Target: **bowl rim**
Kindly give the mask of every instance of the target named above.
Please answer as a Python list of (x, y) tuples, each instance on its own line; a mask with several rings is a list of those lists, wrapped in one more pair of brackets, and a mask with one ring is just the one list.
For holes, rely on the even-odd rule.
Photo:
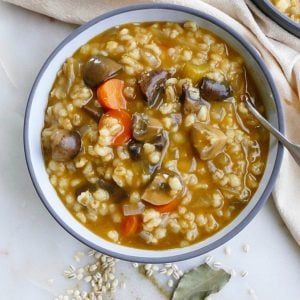
[(293, 20), (283, 13), (278, 9), (268, 0), (252, 0), (255, 5), (266, 15), (273, 21), (283, 28), (284, 29), (295, 36), (300, 38), (300, 22), (299, 24)]
[[(133, 256), (119, 253), (95, 244), (82, 236), (65, 223), (61, 216), (55, 211), (47, 200), (47, 198), (39, 184), (39, 181), (34, 172), (31, 158), (29, 152), (29, 142), (28, 138), (29, 118), (30, 112), (36, 89), (45, 71), (48, 67), (52, 60), (64, 46), (78, 35), (88, 28), (101, 21), (122, 13), (139, 10), (156, 9), (165, 9), (187, 13), (206, 20), (212, 23), (226, 31), (236, 39), (250, 54), (259, 66), (265, 77), (271, 89), (275, 104), (278, 122), (278, 128), (280, 132), (284, 133), (284, 128), (283, 111), (279, 95), (274, 82), (265, 64), (258, 54), (254, 47), (249, 44), (243, 37), (230, 27), (221, 21), (201, 11), (173, 4), (166, 4), (156, 3), (154, 4), (146, 4), (132, 5), (120, 8), (110, 11), (95, 18), (71, 32), (52, 52), (42, 66), (35, 80), (29, 95), (26, 107), (25, 114), (23, 132), (23, 142), (25, 158), (30, 177), (34, 187), (41, 201), (53, 218), (71, 235), (79, 241), (89, 247), (107, 255), (128, 261), (151, 263), (164, 263), (184, 260), (199, 256), (208, 252), (220, 246), (238, 234), (256, 215), (267, 200), (271, 192), (281, 166), (283, 155), (283, 147), (279, 142), (274, 165), (274, 167), (264, 190), (256, 204), (248, 214), (239, 224), (226, 234), (217, 240), (201, 248), (185, 253), (162, 258), (146, 256)], [(148, 249), (141, 249), (146, 253)]]

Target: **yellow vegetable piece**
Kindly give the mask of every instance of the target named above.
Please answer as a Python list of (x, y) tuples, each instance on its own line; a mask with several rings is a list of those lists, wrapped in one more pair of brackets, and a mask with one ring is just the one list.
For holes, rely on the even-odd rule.
[(183, 70), (183, 77), (189, 78), (193, 81), (194, 85), (196, 83), (210, 71), (210, 67), (209, 64), (196, 65), (192, 63), (188, 62), (187, 62), (184, 67)]

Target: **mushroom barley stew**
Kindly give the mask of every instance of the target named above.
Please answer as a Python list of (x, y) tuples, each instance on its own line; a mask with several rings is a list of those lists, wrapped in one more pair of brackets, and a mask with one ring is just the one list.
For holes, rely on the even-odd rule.
[(251, 94), (254, 104), (262, 113), (264, 108), (257, 98), (240, 56), (214, 35), (197, 27), (195, 23), (189, 21), (183, 24), (171, 23), (135, 23), (115, 27), (97, 36), (79, 49), (72, 57), (67, 59), (58, 74), (49, 97), (42, 137), (45, 164), (52, 184), (65, 205), (78, 220), (93, 232), (105, 239), (135, 248), (160, 249), (183, 247), (200, 241), (214, 234), (233, 220), (247, 204), (256, 190), (264, 171), (267, 157), (269, 138), (268, 134), (249, 113), (242, 99), (246, 93)]

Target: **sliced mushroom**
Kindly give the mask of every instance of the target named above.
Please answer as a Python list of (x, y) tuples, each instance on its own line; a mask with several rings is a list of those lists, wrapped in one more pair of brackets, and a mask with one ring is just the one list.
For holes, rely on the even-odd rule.
[(117, 202), (119, 202), (128, 198), (129, 196), (127, 192), (122, 188), (118, 186), (115, 182), (111, 181), (107, 181), (103, 179), (100, 179), (97, 184), (98, 186), (99, 187), (107, 191), (112, 199), (113, 200)]
[(219, 101), (223, 100), (232, 96), (232, 91), (233, 93), (231, 86), (224, 83), (220, 83), (214, 80), (204, 77), (201, 81), (199, 85), (200, 93), (201, 93), (201, 97), (208, 101)]
[(210, 105), (209, 103), (201, 98), (199, 89), (198, 88), (194, 88), (190, 83), (185, 83), (183, 86), (182, 94), (183, 102), (183, 108), (184, 114), (197, 113), (199, 112), (200, 108), (204, 105), (209, 107)]
[(163, 127), (161, 123), (156, 119), (141, 113), (135, 113), (133, 116), (133, 136), (136, 140), (141, 141), (146, 141), (150, 140), (162, 131)]
[(83, 68), (83, 78), (86, 85), (92, 88), (96, 87), (97, 86), (101, 83), (110, 78), (111, 78), (117, 74), (122, 68), (122, 66), (113, 60), (109, 58), (104, 56), (99, 55), (93, 57), (88, 61), (85, 64)]
[(51, 147), (52, 159), (56, 161), (59, 161), (64, 162), (69, 161), (76, 157), (79, 152), (80, 152), (81, 146), (81, 138), (78, 132), (76, 131), (70, 131), (63, 129), (58, 129), (52, 134), (51, 139)]
[(176, 199), (181, 199), (185, 192), (185, 187), (181, 178), (177, 173), (167, 170), (161, 170), (157, 172), (154, 178), (144, 192), (142, 196), (142, 200), (156, 206), (163, 205), (167, 204)]
[(169, 73), (165, 70), (154, 70), (147, 73), (142, 74), (142, 75), (139, 81), (140, 88), (146, 99), (146, 101), (149, 107), (153, 107), (157, 104), (161, 94), (164, 88), (165, 81), (169, 78)]
[(223, 149), (225, 145), (227, 140), (227, 136), (219, 129), (213, 127), (202, 123), (195, 123), (192, 128), (192, 142), (194, 146), (198, 152), (202, 160), (208, 160), (212, 159), (218, 155)]
[(90, 100), (87, 104), (82, 107), (83, 110), (98, 123), (99, 123), (99, 121), (104, 112), (102, 107), (98, 104), (97, 100)]
[(131, 139), (128, 144), (127, 146), (130, 157), (133, 161), (136, 161), (140, 159), (141, 157), (141, 152), (143, 145), (143, 143), (134, 139)]

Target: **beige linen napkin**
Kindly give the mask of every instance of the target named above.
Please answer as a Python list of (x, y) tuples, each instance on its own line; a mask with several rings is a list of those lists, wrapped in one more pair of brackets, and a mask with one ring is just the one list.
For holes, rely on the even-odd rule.
[[(286, 135), (296, 142), (300, 143), (300, 120), (300, 40), (284, 30), (258, 10), (252, 2), (247, 0), (153, 0), (148, 2), (157, 2), (172, 3), (190, 7), (201, 10), (221, 20), (231, 26), (252, 44), (258, 51), (266, 63), (274, 79), (280, 94), (285, 111)], [(50, 0), (3, 0), (66, 22), (81, 24), (103, 13), (118, 7), (147, 2), (142, 0), (121, 0), (117, 1), (107, 0)], [(273, 194), (276, 205), (284, 221), (297, 242), (300, 246), (300, 198), (300, 169), (286, 151), (283, 163)]]

